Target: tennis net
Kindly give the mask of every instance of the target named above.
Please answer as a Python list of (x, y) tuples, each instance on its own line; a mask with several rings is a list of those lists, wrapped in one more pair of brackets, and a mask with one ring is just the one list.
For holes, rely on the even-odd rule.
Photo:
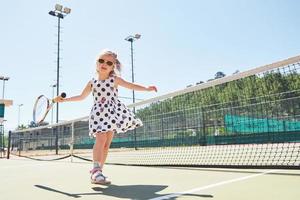
[[(213, 80), (184, 89), (129, 105), (130, 108), (135, 108), (136, 114), (143, 122), (143, 126), (135, 130), (115, 135), (107, 162), (114, 164), (139, 165), (182, 166), (261, 168), (300, 168), (300, 55), (291, 58), (228, 76), (217, 77)], [(56, 124), (17, 131), (13, 131), (10, 138), (13, 153), (22, 156), (45, 155), (57, 153), (66, 157), (75, 156), (83, 159), (90, 160), (94, 140), (88, 136), (88, 116), (78, 119)]]

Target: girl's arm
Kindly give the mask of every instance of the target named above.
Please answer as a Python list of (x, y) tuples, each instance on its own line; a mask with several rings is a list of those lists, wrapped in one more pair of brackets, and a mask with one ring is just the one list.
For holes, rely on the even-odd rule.
[(157, 88), (154, 86), (150, 86), (146, 87), (136, 84), (128, 82), (123, 79), (119, 77), (116, 77), (115, 82), (115, 87), (117, 87), (119, 85), (124, 87), (130, 89), (138, 91), (153, 91), (157, 92)]
[(85, 87), (80, 95), (74, 96), (67, 98), (62, 98), (57, 101), (60, 102), (65, 102), (76, 101), (80, 101), (86, 98), (90, 93), (92, 89), (90, 80)]

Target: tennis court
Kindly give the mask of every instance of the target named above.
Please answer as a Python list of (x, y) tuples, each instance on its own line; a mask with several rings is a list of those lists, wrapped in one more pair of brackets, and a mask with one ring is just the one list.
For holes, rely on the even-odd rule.
[(153, 167), (135, 166), (107, 165), (105, 171), (112, 181), (112, 184), (108, 186), (94, 185), (89, 183), (89, 171), (92, 164), (75, 158), (72, 164), (69, 158), (61, 161), (43, 161), (39, 162), (23, 158), (13, 156), (10, 160), (0, 159), (0, 165), (1, 173), (0, 178), (2, 183), (0, 189), (1, 199), (61, 199), (61, 200), (78, 198), (85, 199), (191, 199), (212, 199), (221, 200), (228, 199), (232, 200), (249, 199), (255, 199), (274, 200), (285, 199), (294, 200), (299, 199), (300, 193), (299, 189), (300, 179), (300, 170), (254, 169), (229, 169), (173, 167)]
[(211, 81), (171, 93), (129, 105), (130, 108), (135, 108), (136, 114), (143, 122), (143, 127), (125, 133), (115, 134), (107, 161), (105, 173), (114, 183), (108, 186), (91, 185), (89, 181), (89, 173), (94, 140), (88, 136), (88, 117), (37, 127), (10, 132), (8, 149), (11, 153), (11, 160), (2, 159), (0, 164), (2, 185), (1, 197), (8, 199), (24, 198), (49, 199), (70, 199), (75, 198), (94, 199), (221, 199), (239, 200), (244, 199), (285, 199), (294, 200), (299, 199), (300, 165), (300, 55), (247, 71)]

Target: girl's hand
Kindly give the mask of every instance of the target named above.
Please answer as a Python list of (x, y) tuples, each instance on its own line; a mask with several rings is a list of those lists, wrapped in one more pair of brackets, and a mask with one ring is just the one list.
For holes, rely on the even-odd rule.
[(55, 102), (59, 102), (60, 103), (65, 101), (65, 99), (59, 96), (59, 98), (58, 96), (55, 100)]
[(157, 92), (157, 88), (154, 86), (149, 86), (147, 89), (147, 91), (153, 91)]

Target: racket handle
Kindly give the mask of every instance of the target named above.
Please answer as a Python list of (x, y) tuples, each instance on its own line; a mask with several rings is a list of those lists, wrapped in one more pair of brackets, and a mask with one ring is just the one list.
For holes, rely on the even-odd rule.
[(53, 99), (52, 98), (52, 103), (55, 103), (59, 100), (57, 99), (64, 98), (66, 97), (66, 93), (64, 92), (62, 93), (60, 93), (62, 94), (58, 96)]

